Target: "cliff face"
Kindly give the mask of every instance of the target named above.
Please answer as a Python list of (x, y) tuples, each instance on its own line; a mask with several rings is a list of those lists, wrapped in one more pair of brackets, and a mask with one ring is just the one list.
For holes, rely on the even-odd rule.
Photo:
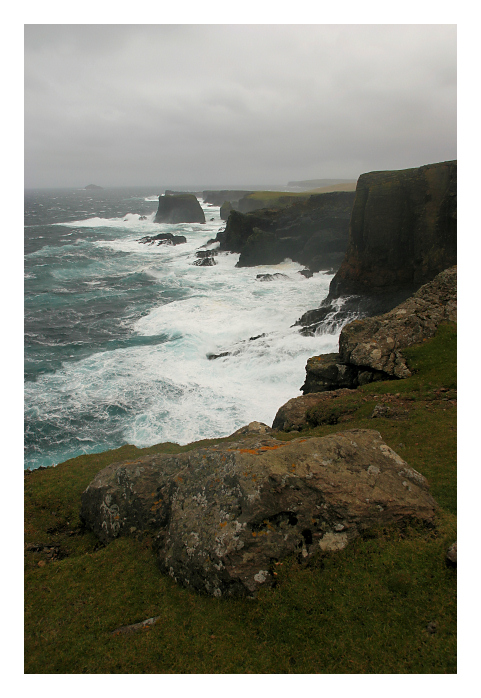
[(178, 223), (205, 223), (205, 218), (204, 213), (195, 195), (191, 194), (179, 194), (171, 195), (159, 196), (159, 207), (154, 222), (159, 223), (177, 224)]
[(342, 261), (348, 240), (348, 227), (354, 196), (353, 192), (336, 193), (313, 195), (280, 209), (266, 209), (246, 214), (232, 210), (229, 216), (226, 229), (217, 236), (221, 250), (241, 252), (238, 266), (254, 266), (264, 264), (278, 264), (288, 257), (307, 266), (313, 271), (325, 269), (337, 268)]
[(348, 249), (344, 260), (331, 284), (330, 297), (337, 297), (341, 295), (396, 291), (403, 288), (413, 289), (431, 280), (442, 270), (456, 264), (456, 250), (457, 164), (455, 160), (399, 171), (374, 172), (361, 175), (358, 181), (350, 225)]
[[(371, 316), (387, 312), (409, 297), (423, 284), (430, 281), (441, 271), (456, 264), (457, 161), (449, 161), (406, 170), (366, 173), (358, 181), (349, 229), (349, 240), (345, 257), (330, 285), (329, 295), (318, 308), (307, 312), (295, 323), (302, 326), (301, 333), (312, 336), (325, 323), (341, 325), (354, 316)], [(339, 309), (339, 297), (343, 302)]]

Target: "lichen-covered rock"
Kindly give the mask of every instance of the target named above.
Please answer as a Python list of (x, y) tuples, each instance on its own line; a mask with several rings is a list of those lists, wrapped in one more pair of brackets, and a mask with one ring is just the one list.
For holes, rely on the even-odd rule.
[(434, 336), (439, 325), (444, 322), (457, 322), (457, 267), (453, 267), (438, 274), (434, 280), (424, 285), (410, 298), (389, 312), (381, 316), (354, 321), (343, 328), (339, 341), (339, 358), (341, 363), (373, 369), (397, 378), (405, 378), (411, 375), (401, 350), (406, 347), (419, 343)]
[(368, 430), (351, 430), (321, 438), (297, 439), (285, 443), (265, 434), (248, 434), (209, 448), (201, 448), (181, 454), (147, 456), (132, 462), (110, 465), (99, 473), (82, 495), (82, 519), (106, 544), (118, 536), (147, 531), (154, 535), (156, 553), (160, 567), (182, 585), (216, 596), (253, 596), (261, 586), (274, 583), (275, 563), (295, 552), (307, 560), (318, 553), (342, 549), (364, 529), (414, 518), (428, 522), (433, 519), (436, 505), (429, 493), (426, 479), (411, 468), (383, 442), (379, 432)]
[(187, 223), (205, 223), (205, 216), (196, 195), (188, 193), (181, 193), (169, 195), (159, 196), (159, 206), (154, 221), (156, 223), (166, 223), (170, 224)]

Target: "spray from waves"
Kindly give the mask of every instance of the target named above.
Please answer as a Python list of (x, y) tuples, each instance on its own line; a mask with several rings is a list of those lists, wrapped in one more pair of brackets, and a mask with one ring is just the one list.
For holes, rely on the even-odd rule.
[[(196, 251), (213, 238), (222, 222), (217, 208), (204, 206), (206, 224), (155, 225), (153, 212), (142, 221), (139, 213), (90, 218), (60, 223), (74, 232), (76, 239), (60, 246), (48, 245), (30, 255), (32, 272), (48, 262), (48, 276), (42, 277), (42, 292), (56, 291), (51, 335), (35, 340), (45, 345), (44, 355), (37, 351), (38, 361), (55, 367), (55, 372), (39, 373), (26, 386), (26, 441), (29, 451), (28, 466), (49, 465), (79, 454), (113, 448), (127, 442), (141, 447), (168, 440), (183, 444), (203, 438), (227, 435), (253, 419), (271, 423), (279, 406), (298, 393), (304, 380), (306, 360), (312, 355), (336, 350), (338, 336), (304, 337), (291, 325), (307, 310), (318, 305), (327, 294), (330, 276), (320, 273), (307, 280), (298, 273), (303, 267), (287, 260), (281, 265), (236, 269), (238, 254), (218, 253), (215, 267), (195, 267)], [(184, 234), (188, 242), (178, 246), (140, 244), (139, 239), (156, 231)], [(276, 272), (286, 275), (268, 284), (256, 276)], [(61, 297), (72, 299), (59, 306)]]
[[(305, 307), (327, 291), (329, 277), (318, 273), (308, 280), (298, 274), (300, 266), (289, 261), (277, 266), (233, 270), (237, 255), (221, 255), (217, 267), (201, 268), (193, 266), (185, 256), (179, 256), (170, 273), (190, 276), (190, 296), (157, 307), (135, 322), (133, 330), (140, 337), (166, 337), (162, 343), (103, 352), (64, 367), (52, 375), (44, 375), (27, 387), (26, 399), (32, 410), (28, 416), (34, 419), (36, 410), (50, 428), (49, 437), (63, 452), (89, 449), (89, 444), (129, 442), (141, 447), (162, 441), (172, 441), (183, 444), (199, 439), (227, 435), (252, 419), (271, 423), (279, 406), (298, 393), (303, 380), (306, 361), (311, 355), (335, 350), (337, 336), (303, 337), (291, 326)], [(256, 275), (274, 269), (286, 274), (288, 278), (272, 283), (261, 283)], [(182, 286), (185, 293), (189, 287), (184, 278)]]

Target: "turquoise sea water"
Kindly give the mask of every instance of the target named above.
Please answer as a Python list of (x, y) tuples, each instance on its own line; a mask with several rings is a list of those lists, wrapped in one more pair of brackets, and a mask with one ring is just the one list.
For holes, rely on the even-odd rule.
[[(292, 325), (302, 313), (316, 306), (326, 296), (331, 276), (321, 273), (307, 279), (298, 273), (302, 267), (287, 259), (282, 265), (236, 269), (238, 254), (220, 253), (215, 267), (195, 267), (196, 251), (224, 227), (218, 208), (202, 203), (206, 216), (206, 224), (159, 225), (153, 223), (159, 191), (148, 187), (140, 189), (82, 190), (31, 190), (25, 192), (25, 468), (51, 465), (83, 453), (97, 452), (129, 443), (142, 447), (167, 440), (183, 444), (202, 438), (227, 435), (253, 419), (271, 423), (280, 404), (300, 393), (307, 357), (336, 350), (338, 333), (304, 338)], [(175, 246), (151, 246), (138, 243), (141, 237), (162, 232), (185, 235), (187, 243)], [(281, 271), (286, 277), (262, 283), (256, 275)], [(229, 352), (227, 356), (210, 361), (207, 355)]]

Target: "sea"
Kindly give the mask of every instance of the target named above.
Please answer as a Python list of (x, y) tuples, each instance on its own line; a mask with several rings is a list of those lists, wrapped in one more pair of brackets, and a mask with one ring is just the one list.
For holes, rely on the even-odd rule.
[[(238, 254), (221, 252), (215, 257), (216, 266), (195, 266), (196, 253), (226, 227), (218, 208), (199, 199), (205, 213), (206, 224), (154, 224), (159, 192), (155, 187), (94, 190), (70, 189), (25, 191), (25, 468), (54, 465), (79, 455), (100, 452), (129, 443), (141, 448), (165, 441), (186, 444), (200, 439), (226, 436), (253, 420), (271, 424), (278, 408), (291, 398), (300, 395), (308, 357), (337, 350), (339, 329), (330, 328), (312, 338), (301, 335), (294, 323), (306, 310), (314, 308), (326, 297), (332, 275), (320, 272), (307, 279), (299, 273), (304, 267), (288, 259), (279, 265), (237, 268)], [(140, 238), (164, 232), (186, 236), (187, 242), (176, 246), (142, 244)], [(267, 281), (258, 275), (280, 274)]]

